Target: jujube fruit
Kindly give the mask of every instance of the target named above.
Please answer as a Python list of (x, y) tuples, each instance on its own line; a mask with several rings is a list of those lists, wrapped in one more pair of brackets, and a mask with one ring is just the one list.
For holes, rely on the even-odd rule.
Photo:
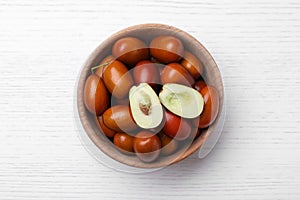
[(140, 159), (145, 162), (151, 162), (157, 159), (160, 153), (161, 146), (161, 142), (158, 136), (154, 134), (151, 132), (145, 131), (141, 131), (135, 136), (133, 145), (134, 149), (134, 150), (139, 158)]
[(168, 111), (165, 111), (165, 124), (162, 130), (165, 134), (177, 140), (183, 140), (187, 139), (190, 135), (191, 133), (191, 124), (186, 120)]
[(210, 86), (207, 86), (202, 89), (201, 90), (200, 92), (203, 97), (204, 101), (204, 106), (203, 111), (200, 116), (198, 123), (198, 127), (201, 128), (205, 128), (212, 124), (215, 120), (217, 116), (219, 109), (219, 96), (217, 91), (214, 87)]
[(184, 50), (184, 47), (182, 43), (178, 38), (171, 36), (158, 36), (153, 39), (150, 44), (150, 52), (153, 57), (157, 60), (162, 61), (160, 62), (167, 63), (178, 62), (181, 58), (183, 54)]
[(125, 133), (131, 132), (137, 129), (138, 127), (132, 118), (131, 113), (129, 106), (123, 105), (115, 105), (117, 106), (113, 106), (106, 110), (103, 114), (103, 121), (106, 126), (111, 129), (117, 132), (127, 132)]
[(204, 69), (202, 64), (196, 56), (191, 53), (185, 50), (183, 58), (181, 62), (181, 64), (193, 77), (195, 79), (199, 78), (202, 73), (203, 73), (203, 69)]
[(189, 73), (181, 64), (177, 63), (171, 63), (167, 65), (166, 65), (162, 71), (161, 72), (161, 82), (163, 85), (167, 83), (175, 83), (182, 84), (188, 86), (190, 86), (194, 84), (194, 80), (192, 76)]
[(124, 97), (128, 95), (130, 89), (133, 85), (134, 83), (130, 73), (124, 64), (123, 65), (120, 61), (114, 60), (116, 61), (111, 62), (106, 68), (103, 74), (103, 78), (105, 85), (111, 94), (115, 97), (119, 99), (123, 99)]
[(134, 37), (127, 37), (119, 39), (115, 42), (112, 48), (112, 53), (117, 59), (133, 68), (135, 64), (142, 60), (146, 60), (149, 59), (149, 50), (145, 43), (139, 39)]
[(131, 136), (125, 133), (116, 133), (113, 139), (113, 143), (118, 147), (119, 147), (122, 152), (127, 153), (134, 152), (133, 147), (133, 145), (134, 137)]
[(97, 115), (101, 115), (106, 109), (109, 105), (110, 101), (109, 100), (110, 97), (102, 80), (97, 75), (91, 74), (87, 79), (85, 83), (84, 90), (84, 101), (86, 108), (90, 111), (88, 112), (94, 113)]

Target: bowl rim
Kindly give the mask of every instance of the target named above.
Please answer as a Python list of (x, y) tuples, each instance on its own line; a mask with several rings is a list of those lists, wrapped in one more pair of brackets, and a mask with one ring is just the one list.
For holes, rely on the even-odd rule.
[[(98, 148), (100, 150), (108, 156), (117, 161), (123, 164), (126, 164), (133, 167), (144, 168), (158, 168), (165, 167), (178, 162), (188, 157), (200, 148), (207, 138), (214, 130), (214, 128), (219, 121), (221, 112), (223, 108), (224, 94), (224, 88), (221, 74), (216, 62), (212, 56), (209, 52), (198, 40), (188, 33), (184, 31), (173, 26), (163, 24), (153, 23), (148, 23), (144, 24), (140, 24), (131, 26), (118, 31), (107, 38), (95, 48), (87, 59), (81, 70), (76, 90), (77, 104), (77, 110), (82, 127), (85, 132), (91, 140)], [(219, 110), (215, 121), (209, 128), (206, 132), (201, 134), (195, 141), (191, 143), (189, 147), (182, 153), (180, 157), (167, 164), (154, 162), (150, 163), (145, 163), (141, 161), (141, 163), (129, 163), (125, 160), (118, 157), (112, 155), (99, 139), (97, 135), (91, 126), (90, 121), (86, 115), (86, 109), (83, 100), (83, 90), (85, 81), (89, 73), (91, 67), (96, 66), (92, 63), (99, 63), (101, 59), (98, 58), (99, 54), (112, 46), (113, 41), (121, 37), (125, 37), (126, 33), (128, 35), (130, 32), (142, 29), (159, 29), (166, 30), (180, 36), (180, 38), (184, 38), (193, 44), (203, 55), (209, 62), (209, 64), (213, 66), (213, 69), (219, 79), (219, 84), (217, 89), (219, 93)]]

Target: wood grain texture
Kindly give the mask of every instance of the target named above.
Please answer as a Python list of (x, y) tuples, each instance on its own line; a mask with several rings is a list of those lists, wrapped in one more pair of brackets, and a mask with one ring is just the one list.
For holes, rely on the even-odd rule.
[[(86, 1), (72, 0), (51, 1), (47, 0), (0, 0), (0, 140), (0, 199), (9, 200), (63, 199), (190, 199), (300, 199), (300, 103), (298, 99), (300, 95), (300, 2), (296, 0), (278, 1), (219, 1), (135, 0), (125, 2), (90, 0)], [(126, 27), (141, 23), (164, 23), (180, 28), (196, 37), (211, 53), (222, 71), (227, 94), (227, 120), (221, 137), (213, 152), (203, 160), (198, 160), (195, 155), (178, 164), (152, 174), (136, 175), (116, 172), (95, 161), (83, 148), (77, 136), (73, 112), (73, 99), (75, 83), (82, 65), (95, 47), (113, 33)]]

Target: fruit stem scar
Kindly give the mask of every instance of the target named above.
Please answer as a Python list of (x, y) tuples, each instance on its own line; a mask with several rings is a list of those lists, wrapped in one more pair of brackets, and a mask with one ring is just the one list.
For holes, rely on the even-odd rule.
[(109, 65), (109, 64), (111, 61), (107, 62), (106, 62), (100, 65), (95, 66), (91, 68), (92, 73), (94, 73), (95, 70), (101, 67), (105, 67), (105, 66)]

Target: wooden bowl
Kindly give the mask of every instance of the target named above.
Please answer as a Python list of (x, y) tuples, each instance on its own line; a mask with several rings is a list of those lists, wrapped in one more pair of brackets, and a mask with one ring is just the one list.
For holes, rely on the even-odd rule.
[[(223, 87), (221, 75), (216, 63), (210, 54), (200, 42), (199, 42), (193, 37), (187, 33), (177, 28), (171, 26), (159, 24), (142, 24), (130, 27), (120, 31), (112, 35), (95, 49), (86, 62), (79, 77), (77, 92), (77, 101), (79, 118), (86, 133), (96, 146), (107, 155), (113, 159), (127, 165), (140, 168), (158, 168), (167, 166), (178, 162), (187, 157), (200, 148), (203, 143), (210, 134), (214, 131), (215, 127), (218, 122), (223, 105)], [(198, 59), (203, 63), (205, 72), (205, 81), (216, 88), (219, 94), (219, 112), (216, 121), (209, 128), (204, 130), (201, 135), (188, 146), (169, 156), (161, 157), (156, 161), (149, 163), (142, 162), (135, 156), (126, 155), (120, 152), (106, 136), (100, 132), (95, 120), (95, 116), (88, 112), (84, 104), (83, 94), (85, 82), (87, 78), (91, 73), (91, 68), (99, 64), (104, 57), (110, 54), (113, 42), (123, 37), (130, 36), (137, 37), (143, 40), (148, 44), (150, 43), (151, 39), (160, 35), (171, 35), (181, 39), (186, 49), (187, 49), (195, 55), (197, 55)]]

